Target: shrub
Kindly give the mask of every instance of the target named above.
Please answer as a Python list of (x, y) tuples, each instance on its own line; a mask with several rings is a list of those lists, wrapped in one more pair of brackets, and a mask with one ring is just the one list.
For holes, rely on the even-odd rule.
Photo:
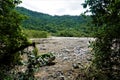
[(47, 33), (49, 32), (44, 31), (32, 30), (24, 30), (25, 35), (30, 38), (47, 38), (49, 34)]

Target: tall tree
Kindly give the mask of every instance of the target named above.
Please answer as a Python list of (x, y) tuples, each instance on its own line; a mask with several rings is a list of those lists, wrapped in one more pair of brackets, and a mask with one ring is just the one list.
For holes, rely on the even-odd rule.
[(120, 28), (120, 0), (85, 0), (85, 4), (82, 5), (85, 7), (89, 6), (89, 10), (92, 14), (93, 22), (96, 26), (97, 27), (99, 28), (99, 31), (95, 34), (96, 40), (93, 44), (94, 58), (93, 62), (95, 67), (99, 70), (103, 72), (108, 78), (109, 76), (109, 80), (119, 80), (120, 78), (120, 38), (119, 34), (120, 36), (120, 30), (119, 32)]
[(14, 8), (15, 8), (17, 4), (21, 3), (21, 1), (19, 0), (0, 0), (0, 64), (6, 64), (8, 65), (12, 63), (16, 62), (16, 59), (19, 54), (17, 54), (17, 53), (21, 47), (27, 44), (28, 44), (27, 38), (26, 38), (22, 32), (22, 30), (20, 26), (22, 19), (23, 21), (23, 16), (22, 16), (18, 13), (16, 12)]

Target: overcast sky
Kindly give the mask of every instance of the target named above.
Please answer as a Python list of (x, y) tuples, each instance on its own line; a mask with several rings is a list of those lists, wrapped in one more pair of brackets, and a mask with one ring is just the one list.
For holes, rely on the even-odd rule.
[(22, 6), (28, 9), (39, 12), (46, 13), (52, 15), (79, 15), (85, 11), (85, 8), (84, 10), (81, 4), (84, 3), (84, 0), (23, 0), (21, 1), (24, 2), (19, 5)]

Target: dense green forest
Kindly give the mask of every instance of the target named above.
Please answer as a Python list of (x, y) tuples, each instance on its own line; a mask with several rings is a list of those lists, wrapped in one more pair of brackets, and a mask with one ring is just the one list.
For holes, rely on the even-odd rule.
[(33, 11), (26, 9), (22, 7), (17, 7), (16, 10), (22, 14), (27, 16), (27, 19), (23, 21), (23, 27), (26, 29), (33, 30), (46, 31), (52, 35), (57, 36), (68, 36), (73, 37), (73, 36), (77, 37), (82, 36), (91, 36), (91, 34), (92, 34), (90, 30), (91, 30), (91, 26), (90, 28), (87, 24), (88, 23), (91, 21), (91, 17), (89, 16), (81, 16), (83, 15), (77, 16), (72, 16), (68, 15), (58, 16), (57, 15), (53, 16), (46, 14)]

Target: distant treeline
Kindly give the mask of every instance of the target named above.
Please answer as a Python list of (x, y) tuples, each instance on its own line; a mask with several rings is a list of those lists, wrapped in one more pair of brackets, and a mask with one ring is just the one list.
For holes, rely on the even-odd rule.
[(17, 7), (16, 10), (22, 14), (27, 16), (27, 20), (26, 18), (23, 22), (23, 26), (25, 29), (34, 30), (45, 31), (49, 33), (54, 36), (68, 36), (73, 37), (88, 36), (92, 36), (92, 33), (95, 32), (91, 29), (93, 29), (93, 26), (89, 27), (91, 26), (88, 26), (88, 24), (91, 20), (91, 17), (89, 16), (71, 16), (67, 15), (61, 16), (53, 16), (46, 14), (41, 13), (29, 10), (22, 7)]
[(25, 29), (24, 32), (25, 35), (29, 38), (48, 38), (46, 37), (50, 36), (48, 32), (44, 31), (33, 30), (29, 30)]

